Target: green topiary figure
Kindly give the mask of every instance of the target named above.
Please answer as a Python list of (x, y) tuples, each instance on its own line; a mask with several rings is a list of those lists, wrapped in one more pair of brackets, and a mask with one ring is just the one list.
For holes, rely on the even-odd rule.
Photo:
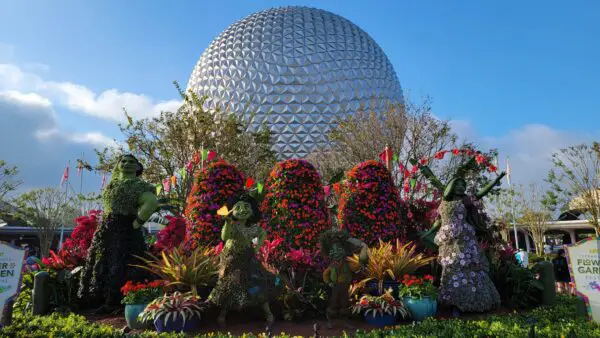
[(223, 160), (219, 160), (210, 164), (202, 170), (196, 172), (192, 189), (188, 197), (185, 215), (187, 222), (187, 226), (185, 244), (187, 248), (194, 249), (198, 245), (216, 245), (220, 240), (220, 234), (225, 220), (221, 217), (217, 216), (218, 209), (226, 203), (229, 198), (240, 195), (244, 190), (244, 175), (235, 166), (228, 163)]
[(541, 294), (541, 304), (547, 306), (553, 305), (556, 298), (556, 280), (554, 274), (554, 267), (552, 262), (544, 261), (537, 263), (534, 267), (534, 271), (539, 274), (539, 281), (543, 286), (543, 290)]
[(382, 163), (375, 161), (367, 161), (357, 165), (349, 172), (341, 194), (338, 215), (338, 221), (344, 229), (346, 229), (352, 237), (363, 239), (368, 245), (374, 245), (381, 239), (385, 241), (396, 239), (399, 235), (401, 220), (398, 212), (400, 208), (399, 201), (399, 195), (389, 172)]
[(301, 248), (316, 251), (318, 245), (319, 235), (329, 227), (327, 206), (325, 202), (324, 190), (319, 173), (315, 169), (310, 163), (304, 160), (293, 159), (277, 163), (271, 172), (267, 180), (265, 189), (266, 193), (262, 205), (263, 217), (261, 225), (268, 233), (269, 238), (283, 238), (286, 245), (290, 248), (297, 249)]
[(215, 287), (209, 295), (208, 300), (221, 309), (218, 319), (220, 325), (224, 328), (227, 312), (231, 309), (239, 310), (255, 305), (262, 306), (267, 318), (268, 325), (272, 324), (274, 319), (269, 306), (268, 299), (270, 291), (274, 289), (276, 278), (265, 269), (256, 256), (266, 237), (265, 231), (255, 223), (262, 217), (255, 200), (248, 195), (244, 194), (235, 198), (230, 198), (225, 207), (219, 210), (219, 214), (225, 218), (225, 223), (221, 232), (221, 238), (225, 243), (224, 247), (220, 254), (219, 271), (219, 278)]
[(139, 178), (143, 171), (143, 167), (133, 155), (122, 155), (113, 170), (111, 180), (102, 194), (104, 203), (104, 215), (102, 223), (95, 232), (88, 253), (87, 260), (82, 272), (78, 295), (89, 303), (101, 302), (105, 305), (100, 309), (108, 311), (120, 305), (121, 297), (120, 288), (129, 280), (137, 281), (143, 278), (144, 274), (139, 270), (129, 265), (138, 263), (134, 256), (143, 256), (147, 249), (141, 227), (154, 211), (159, 207), (155, 194), (155, 187)]

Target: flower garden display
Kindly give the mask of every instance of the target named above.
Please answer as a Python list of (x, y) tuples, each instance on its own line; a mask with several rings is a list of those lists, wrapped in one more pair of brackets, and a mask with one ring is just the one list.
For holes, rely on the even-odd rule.
[(435, 315), (437, 311), (437, 299), (438, 289), (433, 284), (433, 277), (430, 275), (426, 275), (422, 278), (415, 276), (405, 275), (402, 281), (402, 285), (399, 291), (399, 295), (413, 320), (421, 321), (428, 317), (431, 317)]
[(331, 229), (320, 235), (320, 245), (322, 254), (331, 260), (330, 264), (323, 273), (323, 278), (324, 282), (330, 285), (332, 289), (327, 312), (328, 326), (332, 328), (332, 319), (338, 316), (345, 317), (349, 314), (349, 295), (348, 291), (352, 280), (352, 271), (347, 258), (357, 251), (361, 250), (358, 261), (362, 267), (367, 263), (369, 257), (366, 244), (356, 239), (350, 237), (346, 231), (337, 229)]
[[(446, 186), (440, 185), (427, 166), (420, 166), (426, 176), (430, 177), (443, 192), (443, 199), (438, 209), (440, 216), (439, 229), (434, 240), (439, 248), (439, 260), (443, 269), (440, 287), (440, 301), (457, 309), (464, 312), (484, 312), (492, 309), (500, 304), (500, 296), (489, 276), (489, 262), (479, 245), (476, 236), (476, 227), (485, 228), (480, 222), (479, 214), (471, 202), (471, 198), (466, 193), (466, 182), (465, 178), (469, 171), (475, 170), (480, 161), (476, 158), (471, 158), (467, 163), (459, 167), (455, 175)], [(474, 197), (481, 199), (495, 186), (500, 182), (505, 173), (503, 173), (477, 193)]]
[(95, 232), (88, 254), (86, 264), (82, 272), (79, 290), (79, 296), (89, 304), (102, 303), (104, 311), (119, 305), (121, 300), (120, 288), (129, 280), (136, 281), (143, 280), (143, 271), (129, 266), (137, 262), (133, 255), (142, 256), (146, 251), (146, 246), (141, 226), (158, 207), (154, 186), (143, 181), (139, 177), (143, 171), (142, 165), (131, 155), (122, 155), (116, 165), (112, 174), (111, 180), (103, 192), (104, 208), (105, 215), (102, 223)]
[(401, 222), (399, 214), (399, 195), (389, 172), (382, 163), (375, 161), (366, 161), (356, 166), (349, 172), (341, 194), (339, 206), (338, 221), (353, 237), (362, 239), (369, 245), (376, 244), (379, 239), (386, 241), (398, 238)]
[(124, 297), (121, 303), (125, 304), (125, 317), (129, 328), (134, 329), (141, 329), (147, 327), (147, 323), (145, 323), (138, 321), (138, 317), (143, 311), (148, 304), (163, 294), (164, 281), (160, 280), (155, 280), (155, 281), (143, 283), (136, 283), (129, 281), (120, 289)]
[(262, 246), (266, 236), (265, 231), (255, 223), (262, 217), (255, 200), (247, 194), (243, 194), (237, 197), (229, 199), (226, 205), (219, 210), (219, 214), (226, 219), (221, 233), (221, 237), (225, 244), (219, 256), (219, 272), (217, 284), (210, 294), (208, 300), (221, 310), (218, 318), (220, 326), (225, 326), (226, 315), (231, 308), (240, 310), (252, 305), (262, 306), (267, 318), (268, 325), (272, 325), (274, 318), (269, 306), (268, 299), (269, 294), (275, 285), (275, 277), (267, 271), (256, 257), (256, 253)]
[(392, 294), (392, 290), (388, 289), (385, 293), (379, 296), (364, 295), (360, 299), (352, 308), (352, 313), (362, 313), (368, 323), (380, 327), (390, 326), (395, 324), (398, 315), (404, 318), (407, 314), (407, 312), (402, 301), (396, 300)]
[(174, 292), (173, 294), (165, 295), (156, 299), (149, 304), (140, 315), (138, 319), (142, 322), (153, 322), (156, 329), (159, 333), (166, 332), (188, 332), (194, 330), (198, 327), (201, 318), (201, 314), (204, 309), (204, 304), (200, 302), (200, 298), (191, 294), (183, 294), (179, 292)]
[(220, 235), (224, 222), (223, 218), (218, 216), (217, 212), (227, 201), (231, 197), (236, 196), (243, 192), (244, 188), (244, 175), (234, 166), (222, 160), (211, 163), (203, 169), (196, 172), (192, 189), (188, 197), (185, 215), (187, 220), (186, 247), (192, 249), (199, 245), (217, 245), (220, 240)]
[(315, 251), (318, 246), (319, 235), (329, 227), (327, 206), (325, 202), (325, 194), (320, 175), (310, 163), (304, 160), (293, 159), (280, 162), (273, 168), (266, 182), (265, 189), (266, 194), (262, 204), (263, 217), (261, 225), (268, 233), (269, 238), (284, 238), (286, 247), (297, 249), (301, 248)]

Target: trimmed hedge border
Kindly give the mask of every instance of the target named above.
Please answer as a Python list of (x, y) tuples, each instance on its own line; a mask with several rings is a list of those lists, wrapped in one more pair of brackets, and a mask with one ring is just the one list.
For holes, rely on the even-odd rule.
[[(489, 316), (484, 320), (466, 320), (456, 319), (442, 320), (428, 319), (419, 324), (411, 325), (403, 325), (388, 329), (365, 332), (357, 332), (346, 336), (377, 338), (382, 337), (504, 337), (514, 338), (529, 336), (532, 321), (535, 326), (536, 337), (600, 337), (600, 325), (582, 318), (577, 318), (576, 301), (573, 297), (558, 297), (556, 306), (548, 307), (540, 307), (528, 312)], [(99, 337), (124, 337), (122, 331), (107, 325), (91, 324), (84, 317), (74, 314), (63, 315), (56, 313), (49, 316), (16, 316), (12, 325), (0, 330), (0, 337), (33, 338), (59, 337), (64, 338)], [(154, 332), (146, 332), (126, 336), (142, 338), (157, 337), (172, 338), (188, 336), (181, 334), (158, 334)], [(209, 333), (195, 337), (212, 337), (216, 338), (235, 337), (227, 334)], [(246, 333), (245, 337), (256, 337), (258, 336)], [(286, 338), (292, 336), (283, 334), (278, 337)]]

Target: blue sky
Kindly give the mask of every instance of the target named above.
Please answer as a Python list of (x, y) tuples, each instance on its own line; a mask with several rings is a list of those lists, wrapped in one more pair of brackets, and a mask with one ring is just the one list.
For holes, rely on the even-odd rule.
[[(185, 87), (190, 73), (205, 47), (228, 25), (254, 12), (271, 7), (290, 5), (305, 5), (325, 9), (349, 19), (371, 35), (384, 50), (393, 64), (403, 87), (414, 97), (428, 95), (433, 98), (434, 114), (455, 120), (456, 129), (483, 146), (499, 147), (501, 152), (514, 158), (514, 174), (520, 173), (523, 181), (539, 178), (548, 167), (547, 159), (551, 152), (570, 143), (597, 139), (600, 122), (600, 107), (598, 79), (600, 75), (600, 22), (596, 19), (600, 13), (600, 1), (579, 1), (569, 4), (557, 1), (290, 1), (73, 1), (0, 1), (0, 64), (11, 65), (12, 81), (6, 71), (0, 74), (0, 91), (11, 91), (13, 106), (24, 97), (15, 94), (35, 94), (38, 104), (54, 117), (45, 128), (58, 131), (40, 138), (31, 147), (47, 147), (55, 141), (62, 145), (41, 151), (52, 163), (47, 176), (39, 177), (32, 168), (25, 170), (23, 179), (30, 182), (29, 186), (50, 185), (60, 179), (63, 163), (109, 138), (120, 136), (116, 127), (120, 102), (135, 102), (148, 110), (162, 101), (178, 99), (171, 82), (176, 79)], [(15, 145), (16, 151), (0, 150), (0, 157), (24, 167), (32, 167), (31, 160), (22, 156), (24, 150)], [(112, 89), (117, 90), (103, 100), (96, 96)], [(9, 129), (1, 141), (14, 139)], [(18, 83), (14, 80), (16, 69), (21, 76)], [(23, 73), (36, 79), (25, 81)], [(48, 100), (49, 106), (38, 102), (43, 98)], [(91, 95), (86, 99), (80, 98), (86, 93)]]

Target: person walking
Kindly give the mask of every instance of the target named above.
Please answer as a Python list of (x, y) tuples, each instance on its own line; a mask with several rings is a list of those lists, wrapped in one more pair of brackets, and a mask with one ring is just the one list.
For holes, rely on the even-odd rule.
[(552, 262), (554, 269), (555, 278), (556, 278), (557, 289), (559, 293), (572, 293), (570, 285), (571, 280), (567, 260), (565, 256), (565, 249), (560, 249), (555, 257)]

